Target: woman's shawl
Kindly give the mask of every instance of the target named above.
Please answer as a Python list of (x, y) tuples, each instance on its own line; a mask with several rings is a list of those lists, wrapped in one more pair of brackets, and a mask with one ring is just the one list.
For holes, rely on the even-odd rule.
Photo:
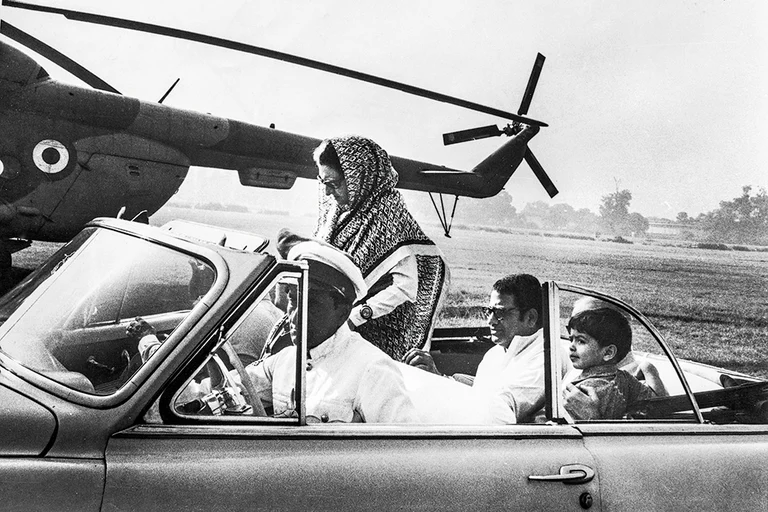
[[(447, 272), (445, 263), (434, 243), (424, 233), (408, 211), (399, 191), (395, 189), (398, 178), (387, 153), (373, 141), (356, 135), (331, 139), (331, 144), (338, 154), (349, 195), (349, 204), (341, 206), (331, 197), (326, 196), (322, 184), (319, 191), (319, 212), (316, 236), (349, 253), (367, 279), (386, 258), (402, 247), (408, 247), (416, 254), (418, 271), (418, 289), (415, 303), (405, 302), (386, 315), (370, 320), (357, 329), (364, 337), (394, 358), (399, 359), (412, 347), (425, 347), (436, 318), (436, 309), (443, 293)], [(367, 284), (374, 292), (386, 286), (385, 282)]]

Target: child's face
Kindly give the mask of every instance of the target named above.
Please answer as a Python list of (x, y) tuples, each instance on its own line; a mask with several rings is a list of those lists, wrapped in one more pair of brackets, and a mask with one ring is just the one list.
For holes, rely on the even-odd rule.
[(570, 358), (574, 367), (578, 369), (583, 369), (605, 364), (612, 358), (609, 354), (609, 347), (600, 347), (596, 339), (589, 335), (581, 332), (576, 329), (571, 329), (570, 336)]

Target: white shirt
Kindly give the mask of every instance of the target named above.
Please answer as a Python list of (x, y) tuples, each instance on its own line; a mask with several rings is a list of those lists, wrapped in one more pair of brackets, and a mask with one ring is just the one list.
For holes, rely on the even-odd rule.
[[(499, 345), (493, 347), (486, 353), (477, 370), (472, 389), (477, 390), (477, 396), (489, 401), (489, 407), (492, 423), (515, 423), (520, 420), (532, 421), (534, 415), (545, 405), (545, 373), (543, 336), (542, 329), (529, 336), (515, 336), (507, 349)], [(563, 376), (572, 366), (567, 354), (561, 351), (561, 367)]]
[[(392, 257), (388, 258), (365, 278), (366, 284), (370, 289), (383, 276), (387, 274), (393, 276), (391, 284), (368, 299), (366, 303), (372, 310), (372, 318), (377, 318), (391, 312), (398, 306), (407, 301), (414, 302), (417, 296), (418, 288), (418, 270), (416, 254), (412, 251), (408, 245), (399, 249)], [(357, 326), (361, 325), (367, 321), (360, 313), (363, 305), (357, 305), (350, 314), (350, 320)]]
[[(419, 422), (419, 417), (411, 400), (406, 393), (402, 375), (391, 358), (344, 325), (332, 337), (310, 350), (306, 375), (306, 406), (307, 422), (357, 422), (394, 423)], [(296, 406), (295, 378), (296, 372), (296, 346), (290, 346), (260, 363), (249, 365), (246, 370), (253, 381), (257, 391), (267, 402), (271, 400), (275, 415), (291, 416)]]
[[(392, 282), (386, 287), (366, 300), (366, 304), (371, 308), (372, 313), (371, 318), (377, 318), (389, 314), (400, 305), (408, 301), (415, 302), (417, 298), (419, 282), (417, 256), (440, 256), (445, 262), (445, 258), (437, 245), (425, 245), (411, 244), (400, 247), (385, 259), (365, 277), (365, 281), (369, 288), (373, 287), (381, 279), (388, 274), (392, 276)], [(435, 307), (435, 311), (439, 310), (445, 298), (450, 282), (450, 268), (445, 264), (445, 275), (441, 294)], [(353, 308), (350, 315), (350, 321), (357, 327), (368, 321), (361, 316), (362, 303)], [(429, 350), (429, 339), (423, 349)], [(432, 321), (433, 327), (437, 317), (436, 313)]]

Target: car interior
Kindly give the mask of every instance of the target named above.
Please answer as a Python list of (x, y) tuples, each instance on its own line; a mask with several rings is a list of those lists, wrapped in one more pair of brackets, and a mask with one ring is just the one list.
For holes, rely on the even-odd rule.
[[(238, 365), (245, 366), (281, 349), (290, 344), (285, 328), (285, 319), (278, 299), (287, 283), (275, 283), (225, 334), (226, 343), (222, 343), (176, 401), (176, 411), (182, 415), (214, 416), (227, 414), (254, 415), (254, 409), (236, 407), (228, 412), (226, 404), (232, 401), (233, 390), (240, 384), (242, 400), (249, 405), (253, 404), (242, 378), (239, 383), (225, 377), (224, 370), (234, 373)], [(766, 399), (768, 395), (768, 383), (736, 375), (729, 375), (715, 368), (708, 370), (703, 366), (681, 362), (682, 369), (706, 421), (714, 423), (768, 423)], [(662, 384), (653, 397), (644, 402), (642, 414), (627, 415), (623, 420), (588, 420), (593, 421), (673, 421), (698, 422), (685, 387), (657, 334), (650, 330), (629, 311), (624, 311), (631, 324), (633, 335), (633, 364), (640, 368), (657, 373)], [(478, 326), (470, 328), (439, 328), (435, 330), (432, 341), (432, 355), (441, 373), (456, 375), (458, 381), (470, 386), (476, 367), (486, 351), (492, 346), (487, 327)], [(584, 295), (564, 292), (560, 302), (561, 350), (568, 350), (569, 340), (565, 327), (575, 304)], [(205, 383), (206, 397), (196, 401), (188, 400), (191, 388)], [(278, 333), (282, 334), (283, 344), (276, 349), (274, 342)], [(264, 403), (265, 415), (270, 416), (269, 403)], [(544, 415), (538, 414), (535, 421), (545, 421)], [(642, 383), (646, 381), (641, 369), (638, 373)]]

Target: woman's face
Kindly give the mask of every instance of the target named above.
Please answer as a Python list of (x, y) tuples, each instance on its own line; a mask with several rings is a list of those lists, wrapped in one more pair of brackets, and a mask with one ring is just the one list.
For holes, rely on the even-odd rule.
[(326, 165), (319, 165), (318, 179), (325, 190), (325, 194), (333, 197), (339, 205), (346, 206), (349, 202), (349, 195), (346, 182), (341, 171)]

